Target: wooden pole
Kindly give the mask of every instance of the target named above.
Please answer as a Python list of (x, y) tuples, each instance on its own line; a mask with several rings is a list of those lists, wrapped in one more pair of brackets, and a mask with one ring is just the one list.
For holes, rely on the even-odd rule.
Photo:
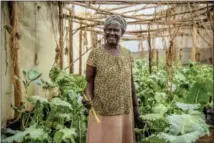
[(152, 57), (151, 44), (150, 30), (150, 26), (149, 24), (148, 35), (148, 39), (149, 53), (149, 71), (151, 75), (152, 72)]
[[(72, 73), (73, 73), (73, 63), (72, 65), (73, 62), (73, 31), (72, 33), (73, 27), (73, 23), (72, 19), (69, 21), (69, 65), (70, 65), (72, 66), (69, 66), (69, 72)], [(72, 17), (74, 11), (73, 8), (72, 9), (69, 13), (71, 17)]]
[(155, 51), (156, 51), (152, 45), (151, 52), (151, 61), (153, 66), (154, 60), (156, 55), (154, 54), (156, 54)]
[[(96, 48), (97, 42), (98, 41), (97, 37), (97, 33), (93, 31), (91, 31), (91, 44), (93, 48)], [(93, 29), (94, 29), (94, 28), (93, 27)]]
[(124, 12), (122, 13), (125, 14), (138, 11), (151, 8), (155, 8), (159, 6), (148, 6), (148, 4), (144, 5), (144, 6), (137, 9), (131, 10)]
[[(18, 32), (17, 31), (18, 26), (17, 25), (17, 11), (16, 6), (17, 8), (17, 2), (13, 1), (9, 1), (11, 2), (8, 2), (9, 15), (10, 19), (10, 24), (12, 28), (10, 41), (11, 45), (10, 44), (11, 55), (12, 67), (11, 65), (12, 76), (12, 80), (14, 87), (15, 107), (19, 107), (21, 106), (22, 98), (22, 91), (20, 73), (20, 69), (18, 61), (19, 61), (19, 57), (18, 53), (19, 47), (19, 42), (17, 36), (16, 36)], [(15, 112), (15, 118), (19, 117), (18, 116), (17, 112), (16, 114)], [(16, 79), (17, 78), (19, 79)]]
[(159, 70), (159, 52), (156, 48), (156, 59), (157, 71)]
[(126, 8), (135, 6), (137, 4), (129, 4), (131, 5), (127, 5), (123, 6), (110, 9), (108, 9), (108, 11), (112, 11)]
[(39, 44), (40, 41), (37, 33), (38, 29), (37, 26), (38, 28), (38, 21), (37, 23), (38, 19), (38, 14), (37, 14), (39, 11), (40, 10), (36, 4), (34, 9), (35, 11), (35, 49), (34, 62), (34, 66), (38, 66), (39, 63), (38, 58), (38, 50), (40, 45)]
[[(109, 11), (113, 11), (122, 9), (135, 6), (137, 4), (129, 4), (131, 5), (127, 5), (119, 7), (108, 9), (105, 10)], [(106, 17), (106, 15), (100, 15), (96, 16), (95, 14), (96, 17), (93, 16), (92, 18), (95, 19), (102, 19)], [(99, 14), (99, 12), (96, 13)]]
[(191, 56), (191, 60), (193, 61), (197, 60), (195, 59), (196, 51), (196, 28), (194, 24), (192, 34), (192, 43)]
[(125, 18), (136, 19), (141, 20), (141, 18), (131, 16), (122, 14), (123, 13), (119, 13), (111, 11), (110, 11), (100, 8), (99, 9), (91, 5), (90, 6), (86, 4), (78, 2), (69, 2), (72, 4), (78, 5), (82, 7), (85, 7), (86, 8), (95, 10), (100, 13), (110, 15), (108, 14), (114, 15), (112, 14), (116, 15), (120, 15), (124, 17)]
[(196, 62), (200, 62), (200, 49), (198, 48), (196, 48), (195, 59)]
[[(82, 73), (82, 30), (80, 30), (79, 33), (79, 75), (83, 74)], [(80, 24), (80, 28), (82, 25), (83, 24)]]
[(140, 52), (140, 54), (143, 59), (144, 56), (144, 50), (143, 45), (143, 41), (141, 41), (142, 45)]
[(57, 3), (59, 4), (59, 31), (60, 35), (59, 40), (60, 54), (60, 69), (63, 69), (63, 48), (64, 50), (63, 45), (64, 47), (63, 38), (64, 33), (63, 28), (63, 3), (61, 2)]
[[(214, 47), (212, 47), (212, 61), (211, 61), (214, 68)], [(213, 15), (212, 13), (212, 15), (213, 21), (212, 19), (213, 32), (214, 30), (214, 7), (212, 10)], [(213, 104), (214, 102), (214, 96), (213, 98)], [(213, 33), (213, 38), (214, 36), (214, 31)], [(214, 39), (213, 41), (213, 46), (214, 44)], [(214, 80), (214, 75), (213, 77), (213, 82)], [(214, 88), (214, 83), (213, 85), (213, 90)]]
[(173, 40), (173, 44), (172, 51), (173, 58), (172, 58), (174, 62), (177, 60), (177, 52), (176, 54), (177, 50), (176, 47), (176, 43), (175, 42), (177, 41)]
[(195, 60), (196, 62), (200, 62), (200, 48), (199, 50), (200, 45), (198, 33), (199, 31), (198, 30), (200, 29), (196, 29), (195, 32), (196, 32), (195, 35), (196, 33), (195, 38), (195, 43), (196, 41), (195, 45), (196, 43), (195, 50)]
[(174, 43), (172, 39), (170, 42), (170, 45), (168, 49), (167, 50), (167, 61), (166, 59), (167, 67), (170, 68), (171, 68), (173, 59), (173, 47)]
[(179, 58), (181, 65), (182, 63), (182, 48), (180, 48), (179, 54)]
[[(100, 4), (110, 4), (110, 5), (114, 4), (123, 5), (138, 4), (160, 4), (164, 5), (175, 4), (187, 4), (188, 2), (189, 1), (180, 0), (182, 1), (176, 1), (172, 0), (174, 1), (158, 0), (150, 0), (152, 1), (144, 0), (137, 0), (133, 1), (131, 0), (115, 1), (110, 1), (98, 0), (96, 1), (91, 1), (90, 5), (91, 4), (97, 5)], [(209, 1), (197, 0), (196, 2), (195, 0), (194, 3), (201, 3), (203, 2), (212, 4), (211, 3), (211, 1)], [(67, 3), (71, 3), (70, 1), (66, 1)], [(85, 1), (86, 4), (89, 1)], [(80, 1), (83, 2), (84, 4), (84, 1)], [(194, 2), (189, 2), (191, 3), (192, 3)]]

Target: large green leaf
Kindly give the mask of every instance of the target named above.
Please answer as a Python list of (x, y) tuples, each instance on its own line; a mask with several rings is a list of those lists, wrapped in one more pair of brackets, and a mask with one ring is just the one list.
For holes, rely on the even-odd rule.
[(41, 141), (46, 140), (48, 140), (48, 134), (43, 130), (45, 129), (39, 128), (35, 128), (35, 126), (31, 126), (31, 127), (25, 129), (25, 131), (21, 132), (18, 133), (12, 136), (7, 138), (2, 141), (4, 143), (13, 143), (14, 141), (17, 142), (23, 142), (26, 137), (29, 139)]
[(181, 109), (185, 111), (186, 110), (192, 110), (199, 109), (200, 108), (200, 104), (189, 104), (178, 102), (176, 102), (176, 106)]
[(141, 143), (168, 143), (168, 141), (156, 135), (152, 135), (148, 137), (143, 139)]
[(30, 127), (31, 128), (27, 128), (25, 132), (27, 133), (25, 134), (28, 134), (30, 139), (36, 140), (40, 140), (41, 141), (48, 138), (48, 134), (46, 133), (44, 129), (40, 128)]
[(71, 109), (72, 109), (71, 103), (70, 105), (68, 102), (61, 100), (63, 99), (57, 98), (53, 98), (50, 103), (52, 104), (50, 105), (62, 107), (66, 109), (66, 108)]
[(24, 77), (30, 81), (33, 81), (39, 78), (40, 76), (41, 78), (42, 73), (41, 73), (34, 69), (30, 69), (29, 71), (23, 71)]
[(192, 132), (181, 135), (178, 136), (165, 133), (161, 133), (159, 134), (159, 138), (162, 138), (170, 142), (171, 143), (193, 143), (202, 136), (204, 135), (203, 133), (196, 131), (194, 132)]
[(186, 100), (187, 103), (191, 103), (195, 104), (199, 103), (203, 105), (208, 103), (209, 101), (209, 99), (211, 95), (209, 94), (207, 93), (209, 93), (209, 89), (208, 89), (207, 85), (201, 82), (202, 83), (196, 82), (195, 82), (191, 88), (189, 94), (187, 95)]
[(157, 105), (153, 107), (152, 112), (153, 110), (153, 113), (161, 114), (165, 114), (168, 110), (167, 106), (166, 106), (163, 104), (157, 104)]
[(39, 101), (41, 103), (47, 103), (48, 101), (45, 97), (39, 96), (30, 96), (28, 97), (27, 98), (27, 99), (30, 103), (35, 104)]
[(164, 115), (156, 113), (157, 114), (154, 113), (149, 114), (141, 115), (141, 118), (145, 120), (154, 120), (163, 119), (164, 117)]
[(19, 142), (23, 142), (24, 137), (26, 134), (26, 132), (20, 132), (18, 133), (3, 140), (2, 139), (2, 143), (13, 143), (14, 141)]
[(206, 134), (209, 134), (209, 128), (207, 124), (206, 124), (204, 119), (200, 116), (194, 115), (185, 114), (179, 115), (174, 114), (172, 115), (168, 115), (166, 118), (168, 121), (170, 125), (170, 132), (175, 135), (188, 133), (196, 131), (199, 132)]
[(155, 95), (155, 99), (157, 103), (165, 103), (167, 98), (167, 97), (166, 93), (162, 92), (156, 92)]
[(54, 143), (61, 143), (62, 142), (63, 132), (59, 132), (59, 131), (55, 133), (54, 136)]
[(61, 129), (55, 133), (54, 137), (54, 141), (57, 143), (59, 143), (63, 141), (67, 143), (75, 143), (74, 137), (77, 135), (74, 128), (64, 128), (62, 129)]

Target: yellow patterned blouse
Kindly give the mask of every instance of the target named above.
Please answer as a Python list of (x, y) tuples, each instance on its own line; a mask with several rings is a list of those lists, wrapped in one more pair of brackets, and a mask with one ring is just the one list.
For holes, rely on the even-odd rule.
[(96, 68), (95, 85), (94, 93), (94, 97), (92, 100), (92, 105), (97, 113), (97, 114), (102, 115), (113, 115), (128, 114), (132, 108), (131, 76), (132, 60), (131, 54), (129, 50), (125, 48), (121, 47), (120, 48), (120, 52), (119, 56), (114, 56), (107, 52), (103, 50), (105, 49), (100, 47), (101, 48), (96, 48), (91, 51), (88, 58), (87, 63), (89, 65)]

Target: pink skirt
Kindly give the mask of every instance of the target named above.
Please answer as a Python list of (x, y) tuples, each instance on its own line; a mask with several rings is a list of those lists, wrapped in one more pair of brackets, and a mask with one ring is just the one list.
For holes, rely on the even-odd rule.
[(98, 119), (99, 118), (101, 122), (99, 123), (97, 123), (92, 113), (90, 111), (89, 115), (88, 126), (86, 141), (86, 143), (136, 143), (135, 138), (133, 117), (133, 113), (120, 115), (112, 116), (104, 116), (98, 115)]

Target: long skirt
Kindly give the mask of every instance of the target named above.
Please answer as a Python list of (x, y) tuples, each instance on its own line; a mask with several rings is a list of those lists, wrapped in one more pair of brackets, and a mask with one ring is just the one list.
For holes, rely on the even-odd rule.
[(133, 113), (126, 114), (113, 116), (105, 116), (97, 115), (101, 122), (99, 123), (97, 123), (94, 116), (91, 111), (89, 114), (88, 125), (87, 135), (86, 139), (86, 143), (136, 143), (135, 138), (133, 117)]

